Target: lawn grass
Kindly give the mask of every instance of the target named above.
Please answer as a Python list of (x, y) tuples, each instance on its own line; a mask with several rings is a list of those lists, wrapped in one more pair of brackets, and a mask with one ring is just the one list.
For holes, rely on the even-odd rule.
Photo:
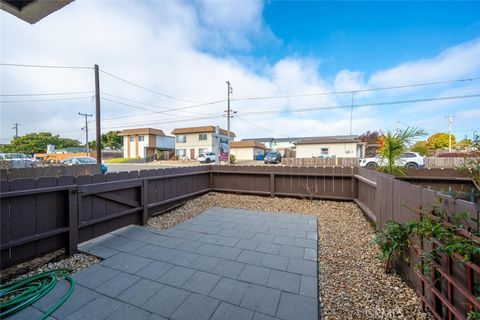
[(112, 158), (107, 160), (106, 159), (106, 163), (126, 163), (132, 160), (133, 159), (127, 158)]

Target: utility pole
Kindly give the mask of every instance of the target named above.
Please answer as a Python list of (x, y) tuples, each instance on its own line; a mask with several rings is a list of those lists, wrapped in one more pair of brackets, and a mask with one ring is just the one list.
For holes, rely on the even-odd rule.
[(456, 116), (452, 115), (447, 115), (449, 116), (445, 116), (445, 118), (448, 118), (449, 128), (449, 152), (453, 151), (452, 150), (452, 126), (453, 118)]
[(86, 138), (86, 142), (87, 156), (89, 156), (90, 155), (89, 150), (88, 131), (88, 124), (87, 117), (91, 117), (94, 115), (90, 114), (82, 113), (78, 112), (78, 114), (84, 117), (85, 117), (85, 126)]
[(95, 64), (94, 66), (95, 82), (95, 90), (96, 112), (96, 153), (97, 163), (101, 164), (101, 152), (102, 148), (101, 141), (101, 132), (100, 111), (100, 93), (99, 72), (99, 66)]
[(13, 129), (15, 130), (15, 134), (14, 138), (17, 138), (18, 136), (18, 129), (19, 125), (18, 123), (14, 123), (14, 125), (12, 129)]
[(233, 91), (233, 90), (229, 81), (226, 81), (227, 85), (227, 111), (226, 109), (227, 115), (227, 136), (229, 148), (227, 163), (230, 164), (230, 116), (231, 112), (230, 103), (230, 95)]

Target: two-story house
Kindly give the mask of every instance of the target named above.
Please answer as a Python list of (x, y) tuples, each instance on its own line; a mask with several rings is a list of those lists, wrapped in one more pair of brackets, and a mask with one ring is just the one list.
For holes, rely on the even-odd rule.
[[(170, 133), (175, 134), (175, 153), (179, 158), (188, 159), (196, 159), (201, 154), (207, 152), (215, 152), (215, 126), (200, 126), (202, 127), (176, 128)], [(223, 129), (219, 129), (219, 134), (220, 138), (227, 138), (228, 134), (227, 130)], [(234, 133), (230, 131), (230, 141), (233, 141), (235, 137)]]
[(119, 135), (123, 137), (123, 146), (124, 158), (145, 158), (153, 156), (156, 151), (171, 151), (175, 149), (174, 137), (165, 135), (165, 134), (162, 130), (150, 128), (137, 128), (135, 129), (127, 129), (120, 132)]

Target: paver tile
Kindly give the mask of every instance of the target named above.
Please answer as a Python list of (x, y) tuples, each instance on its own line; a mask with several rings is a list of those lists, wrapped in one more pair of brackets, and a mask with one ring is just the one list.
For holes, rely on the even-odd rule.
[[(250, 285), (246, 292), (244, 297), (240, 305), (249, 309), (270, 315), (275, 315), (280, 297), (280, 291), (278, 290), (256, 285)], [(298, 319), (303, 319), (299, 317)]]
[(168, 318), (183, 302), (187, 297), (190, 293), (188, 291), (176, 288), (170, 286), (166, 286), (150, 298), (146, 303), (142, 305), (142, 308), (154, 313), (161, 315)]
[(199, 294), (193, 293), (185, 300), (171, 316), (172, 319), (177, 320), (208, 320), (212, 316), (220, 302), (219, 300)]
[(285, 291), (294, 293), (298, 294), (300, 289), (300, 285), (301, 277), (300, 275), (282, 271), (276, 270), (272, 270), (272, 271), (268, 280), (267, 286)]
[(196, 271), (194, 269), (186, 268), (179, 266), (175, 266), (162, 275), (161, 277), (157, 279), (158, 282), (169, 285), (177, 287), (181, 287)]
[(136, 273), (136, 275), (140, 276), (147, 279), (156, 280), (169, 270), (174, 267), (174, 265), (161, 261), (154, 261)]
[(236, 306), (223, 302), (222, 302), (215, 312), (211, 319), (212, 320), (251, 320), (253, 316), (253, 312), (247, 309)]
[(222, 278), (217, 284), (211, 292), (210, 295), (211, 296), (224, 301), (237, 305), (239, 305), (245, 293), (248, 288), (248, 284), (239, 281), (226, 278)]
[(155, 294), (165, 287), (164, 285), (147, 279), (142, 279), (136, 283), (131, 287), (127, 290), (126, 290), (116, 298), (120, 300), (132, 304), (136, 306), (140, 306), (142, 305)]
[(312, 298), (307, 297), (289, 293), (285, 292), (282, 292), (280, 302), (276, 316), (282, 319), (289, 320), (296, 320), (300, 319), (307, 320), (318, 320), (318, 307), (317, 300)]
[(245, 267), (240, 274), (238, 278), (238, 280), (262, 285), (266, 285), (267, 282), (271, 271), (271, 269), (266, 268), (253, 265), (246, 265)]
[(183, 289), (202, 294), (208, 295), (215, 285), (217, 284), (221, 277), (217, 275), (201, 271), (197, 271), (194, 275), (187, 280), (182, 286)]

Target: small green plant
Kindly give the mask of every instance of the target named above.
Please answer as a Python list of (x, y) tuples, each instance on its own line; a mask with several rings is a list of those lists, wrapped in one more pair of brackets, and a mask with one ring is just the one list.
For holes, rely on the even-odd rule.
[(409, 246), (408, 236), (409, 238), (409, 231), (408, 226), (394, 221), (389, 221), (385, 226), (384, 230), (378, 232), (374, 240), (374, 243), (378, 244), (381, 250), (381, 253), (379, 257), (384, 263), (384, 270), (388, 273), (391, 268), (392, 257), (402, 257), (406, 259), (404, 252)]
[(231, 154), (230, 155), (230, 163), (233, 164), (235, 163), (236, 159), (235, 155)]
[(427, 135), (423, 129), (412, 127), (405, 130), (394, 133), (388, 131), (380, 137), (379, 142), (380, 146), (378, 150), (379, 155), (382, 160), (382, 164), (377, 170), (396, 176), (404, 176), (407, 172), (404, 165), (398, 162), (399, 157), (405, 152), (416, 138)]

